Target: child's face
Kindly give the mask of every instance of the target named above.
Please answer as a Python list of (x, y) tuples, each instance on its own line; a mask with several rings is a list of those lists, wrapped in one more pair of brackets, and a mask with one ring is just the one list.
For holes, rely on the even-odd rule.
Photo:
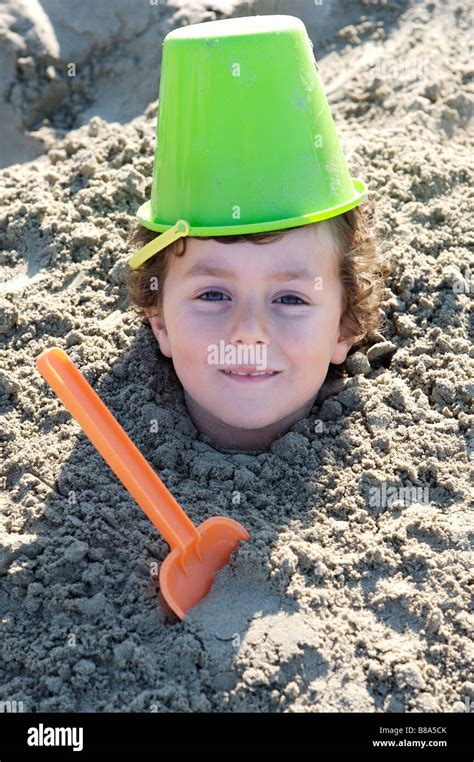
[[(287, 232), (281, 240), (261, 245), (245, 242), (228, 245), (211, 240), (187, 239), (185, 256), (172, 258), (163, 291), (163, 316), (150, 318), (150, 323), (164, 355), (172, 358), (176, 373), (194, 409), (219, 421), (228, 426), (243, 429), (260, 429), (271, 425), (312, 404), (326, 376), (329, 363), (343, 363), (350, 345), (339, 335), (343, 291), (336, 272), (336, 258), (328, 222), (324, 222), (312, 227), (303, 226)], [(253, 378), (226, 374), (223, 370), (239, 367), (227, 364), (225, 357), (217, 365), (210, 361), (209, 347), (251, 345), (255, 348), (266, 347), (266, 369), (277, 373)], [(209, 274), (194, 272), (198, 267), (206, 268)], [(306, 274), (290, 274), (289, 270), (305, 270)]]

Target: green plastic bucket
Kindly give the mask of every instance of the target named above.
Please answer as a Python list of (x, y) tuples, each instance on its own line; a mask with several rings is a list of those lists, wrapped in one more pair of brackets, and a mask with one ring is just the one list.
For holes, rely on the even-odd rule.
[(147, 229), (170, 234), (158, 237), (133, 255), (130, 264), (134, 267), (181, 235), (199, 236), (232, 235), (275, 230), (300, 226), (336, 216), (360, 204), (367, 195), (363, 181), (351, 177), (341, 148), (306, 28), (300, 19), (286, 14), (235, 18), (186, 26), (171, 32), (164, 38), (155, 154), (151, 198), (138, 208), (137, 219)]

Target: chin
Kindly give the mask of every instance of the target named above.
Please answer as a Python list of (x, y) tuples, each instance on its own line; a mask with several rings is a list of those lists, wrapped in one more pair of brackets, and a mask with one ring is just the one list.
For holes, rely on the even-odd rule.
[(236, 428), (244, 429), (248, 430), (259, 429), (266, 427), (276, 422), (280, 418), (273, 416), (260, 416), (242, 415), (241, 411), (234, 416), (229, 416), (228, 414), (220, 415), (216, 413), (215, 416), (223, 423), (229, 426)]

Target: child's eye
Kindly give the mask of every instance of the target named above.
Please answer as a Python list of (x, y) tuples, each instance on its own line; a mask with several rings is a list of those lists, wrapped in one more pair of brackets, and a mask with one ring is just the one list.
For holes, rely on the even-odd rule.
[[(197, 298), (204, 301), (211, 301), (215, 302), (224, 300), (224, 298), (228, 298), (228, 294), (214, 290), (208, 290), (202, 294)], [(296, 295), (291, 294), (287, 294), (280, 297), (276, 300), (278, 302), (280, 299), (285, 300), (291, 300), (283, 302), (285, 304), (291, 306), (295, 305), (298, 306), (301, 304), (305, 305), (308, 303)]]
[[(205, 301), (221, 301), (223, 300), (218, 297), (224, 297), (228, 295), (218, 291), (211, 290), (205, 292), (198, 297), (198, 299), (201, 299)], [(218, 298), (213, 298), (216, 297)]]
[(292, 294), (287, 294), (280, 297), (276, 300), (283, 299), (298, 300), (298, 302), (292, 301), (288, 302), (284, 302), (284, 304), (295, 305), (299, 304), (297, 303), (304, 304), (308, 304), (304, 300), (297, 296)]

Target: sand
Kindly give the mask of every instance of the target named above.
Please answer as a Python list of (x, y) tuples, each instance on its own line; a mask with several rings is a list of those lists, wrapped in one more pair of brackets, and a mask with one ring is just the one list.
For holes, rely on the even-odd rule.
[[(351, 356), (346, 379), (328, 379), (311, 413), (262, 455), (225, 454), (213, 449), (191, 424), (171, 362), (161, 356), (150, 330), (140, 325), (127, 303), (122, 271), (128, 256), (126, 238), (136, 209), (150, 191), (157, 101), (135, 117), (116, 122), (90, 113), (82, 125), (53, 138), (39, 157), (1, 170), (2, 283), (1, 338), (2, 465), (1, 558), (1, 700), (23, 702), (24, 711), (82, 711), (461, 712), (474, 697), (471, 599), (473, 515), (469, 505), (473, 372), (472, 350), (468, 333), (473, 264), (469, 212), (473, 170), (469, 117), (473, 102), (467, 41), (468, 1), (446, 3), (350, 3), (351, 24), (345, 26), (331, 13), (319, 43), (316, 22), (310, 32), (342, 143), (354, 176), (364, 176), (378, 205), (377, 226), (396, 262), (383, 307), (385, 328), (374, 344)], [(197, 525), (212, 515), (228, 515), (243, 523), (252, 536), (217, 579), (208, 597), (178, 624), (160, 607), (156, 574), (169, 549), (35, 369), (34, 359), (44, 348), (56, 345), (65, 349)], [(289, 3), (255, 3), (258, 12), (289, 12)], [(314, 11), (306, 5), (299, 14), (306, 22)], [(179, 10), (166, 23), (182, 24)], [(194, 22), (210, 16), (194, 9)]]

